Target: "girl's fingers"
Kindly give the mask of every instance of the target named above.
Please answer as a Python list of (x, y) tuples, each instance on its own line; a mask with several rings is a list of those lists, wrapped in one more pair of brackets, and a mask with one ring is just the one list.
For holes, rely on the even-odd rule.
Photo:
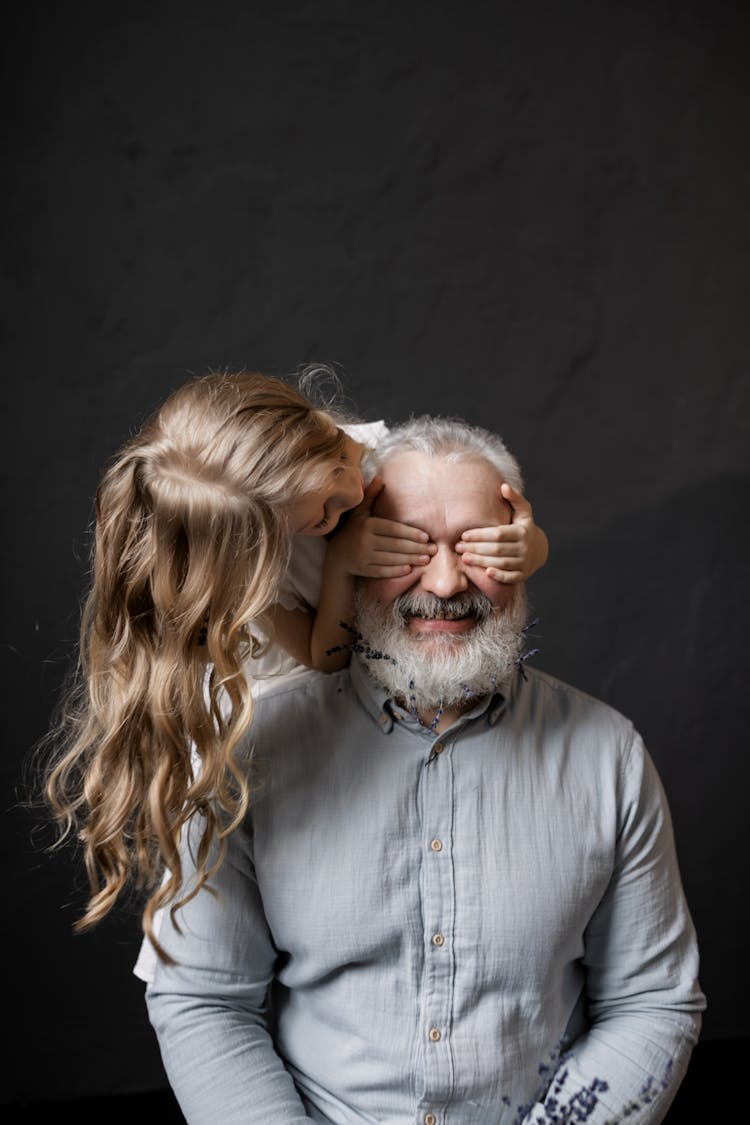
[(373, 565), (366, 566), (363, 576), (370, 578), (387, 578), (404, 577), (412, 572), (412, 566), (408, 565)]
[(504, 544), (481, 542), (473, 542), (469, 544), (458, 543), (454, 549), (466, 559), (470, 556), (481, 556), (490, 560), (484, 565), (494, 565), (491, 559), (519, 559), (522, 555), (520, 543), (510, 543)]
[(429, 563), (431, 556), (425, 553), (417, 554), (400, 551), (390, 551), (378, 550), (368, 555), (365, 565), (369, 567), (394, 566), (423, 566)]
[(486, 568), (494, 568), (502, 571), (505, 573), (516, 572), (519, 564), (519, 559), (515, 557), (509, 557), (505, 558), (490, 555), (474, 554), (470, 554), (464, 553), (462, 557), (466, 565)]
[(514, 520), (521, 518), (528, 519), (532, 519), (532, 508), (525, 496), (505, 481), (501, 486), (501, 495), (509, 504), (512, 510)]
[(521, 581), (524, 577), (523, 572), (517, 570), (505, 571), (494, 568), (487, 568), (486, 572), (489, 577), (498, 582), (505, 584), (511, 584)]
[(428, 542), (422, 539), (400, 539), (393, 535), (384, 535), (372, 534), (367, 540), (368, 546), (371, 551), (397, 551), (403, 555), (433, 555), (437, 549), (434, 543)]
[(481, 541), (494, 543), (505, 542), (516, 542), (521, 540), (527, 532), (523, 527), (511, 524), (482, 528), (470, 529), (462, 533), (460, 542), (477, 542)]
[(410, 525), (378, 517), (371, 517), (367, 528), (376, 535), (387, 538), (394, 538), (425, 543), (429, 541), (429, 535), (423, 530)]
[(413, 561), (413, 556), (424, 556), (428, 558), (437, 551), (435, 545), (422, 542), (378, 536), (373, 539), (370, 544), (371, 550), (376, 553), (397, 553), (412, 556), (407, 561)]

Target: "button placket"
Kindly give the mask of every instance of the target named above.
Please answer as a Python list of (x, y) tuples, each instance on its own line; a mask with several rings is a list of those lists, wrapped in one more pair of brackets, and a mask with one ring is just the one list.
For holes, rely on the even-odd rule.
[(425, 1079), (421, 1104), (418, 1108), (418, 1121), (426, 1121), (430, 1113), (436, 1123), (438, 1118), (431, 1106), (444, 1104), (453, 1094), (454, 1068), (450, 1035), (453, 1012), (453, 990), (454, 970), (451, 943), (448, 936), (452, 932), (455, 906), (452, 846), (454, 795), (454, 766), (448, 743), (440, 739), (432, 744), (430, 757), (435, 764), (432, 769), (421, 771), (421, 807), (425, 854), (422, 882), (425, 954), (423, 974), (424, 1023), (422, 1033), (427, 1041), (424, 1053)]

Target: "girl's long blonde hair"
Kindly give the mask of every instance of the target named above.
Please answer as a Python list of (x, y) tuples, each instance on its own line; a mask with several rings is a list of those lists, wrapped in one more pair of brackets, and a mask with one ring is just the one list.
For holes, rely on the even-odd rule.
[[(75, 929), (86, 930), (106, 916), (128, 885), (148, 892), (142, 926), (163, 958), (167, 959), (152, 930), (155, 910), (171, 903), (173, 910), (199, 890), (222, 860), (225, 836), (241, 822), (249, 803), (249, 780), (233, 755), (252, 718), (253, 703), (243, 663), (254, 643), (249, 628), (273, 602), (289, 559), (289, 506), (320, 485), (343, 450), (345, 438), (330, 415), (284, 381), (253, 373), (207, 375), (178, 388), (111, 462), (97, 492), (92, 587), (83, 610), (78, 674), (52, 739), (56, 749), (46, 771), (44, 791), (63, 839), (78, 831), (90, 885), (90, 900)], [(178, 841), (196, 812), (205, 818), (197, 859), (197, 882), (180, 898), (183, 880)], [(210, 865), (211, 843), (219, 840), (219, 859)]]

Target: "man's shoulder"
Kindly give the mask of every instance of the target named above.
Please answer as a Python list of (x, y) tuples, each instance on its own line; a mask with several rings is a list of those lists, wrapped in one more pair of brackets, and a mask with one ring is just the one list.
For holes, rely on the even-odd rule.
[(312, 709), (327, 710), (353, 695), (348, 668), (330, 674), (300, 667), (298, 671), (290, 675), (267, 677), (254, 685), (253, 692), (255, 699), (254, 722), (268, 719), (282, 711), (289, 710), (299, 713)]
[(278, 678), (278, 683), (266, 681), (262, 694), (256, 695), (252, 721), (244, 740), (245, 751), (261, 761), (278, 759), (281, 747), (288, 765), (300, 759), (312, 760), (329, 754), (334, 744), (362, 741), (367, 736), (368, 728), (378, 726), (363, 706), (352, 686), (348, 669), (328, 674), (308, 670), (298, 675)]
[(598, 728), (602, 735), (609, 733), (627, 741), (633, 739), (634, 729), (632, 721), (611, 705), (576, 687), (546, 672), (526, 666), (519, 698), (525, 698), (530, 709), (548, 716), (553, 714), (562, 722), (574, 725), (580, 724)]

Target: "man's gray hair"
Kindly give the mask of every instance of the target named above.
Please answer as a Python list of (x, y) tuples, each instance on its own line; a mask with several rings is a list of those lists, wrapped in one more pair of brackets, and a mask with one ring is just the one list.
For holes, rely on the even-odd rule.
[(366, 467), (369, 476), (377, 474), (388, 460), (403, 452), (413, 451), (454, 462), (485, 460), (495, 467), (502, 479), (520, 492), (524, 492), (524, 482), (519, 464), (500, 437), (480, 427), (473, 426), (458, 418), (444, 418), (422, 415), (392, 428), (386, 437), (377, 442), (376, 448), (367, 454)]

